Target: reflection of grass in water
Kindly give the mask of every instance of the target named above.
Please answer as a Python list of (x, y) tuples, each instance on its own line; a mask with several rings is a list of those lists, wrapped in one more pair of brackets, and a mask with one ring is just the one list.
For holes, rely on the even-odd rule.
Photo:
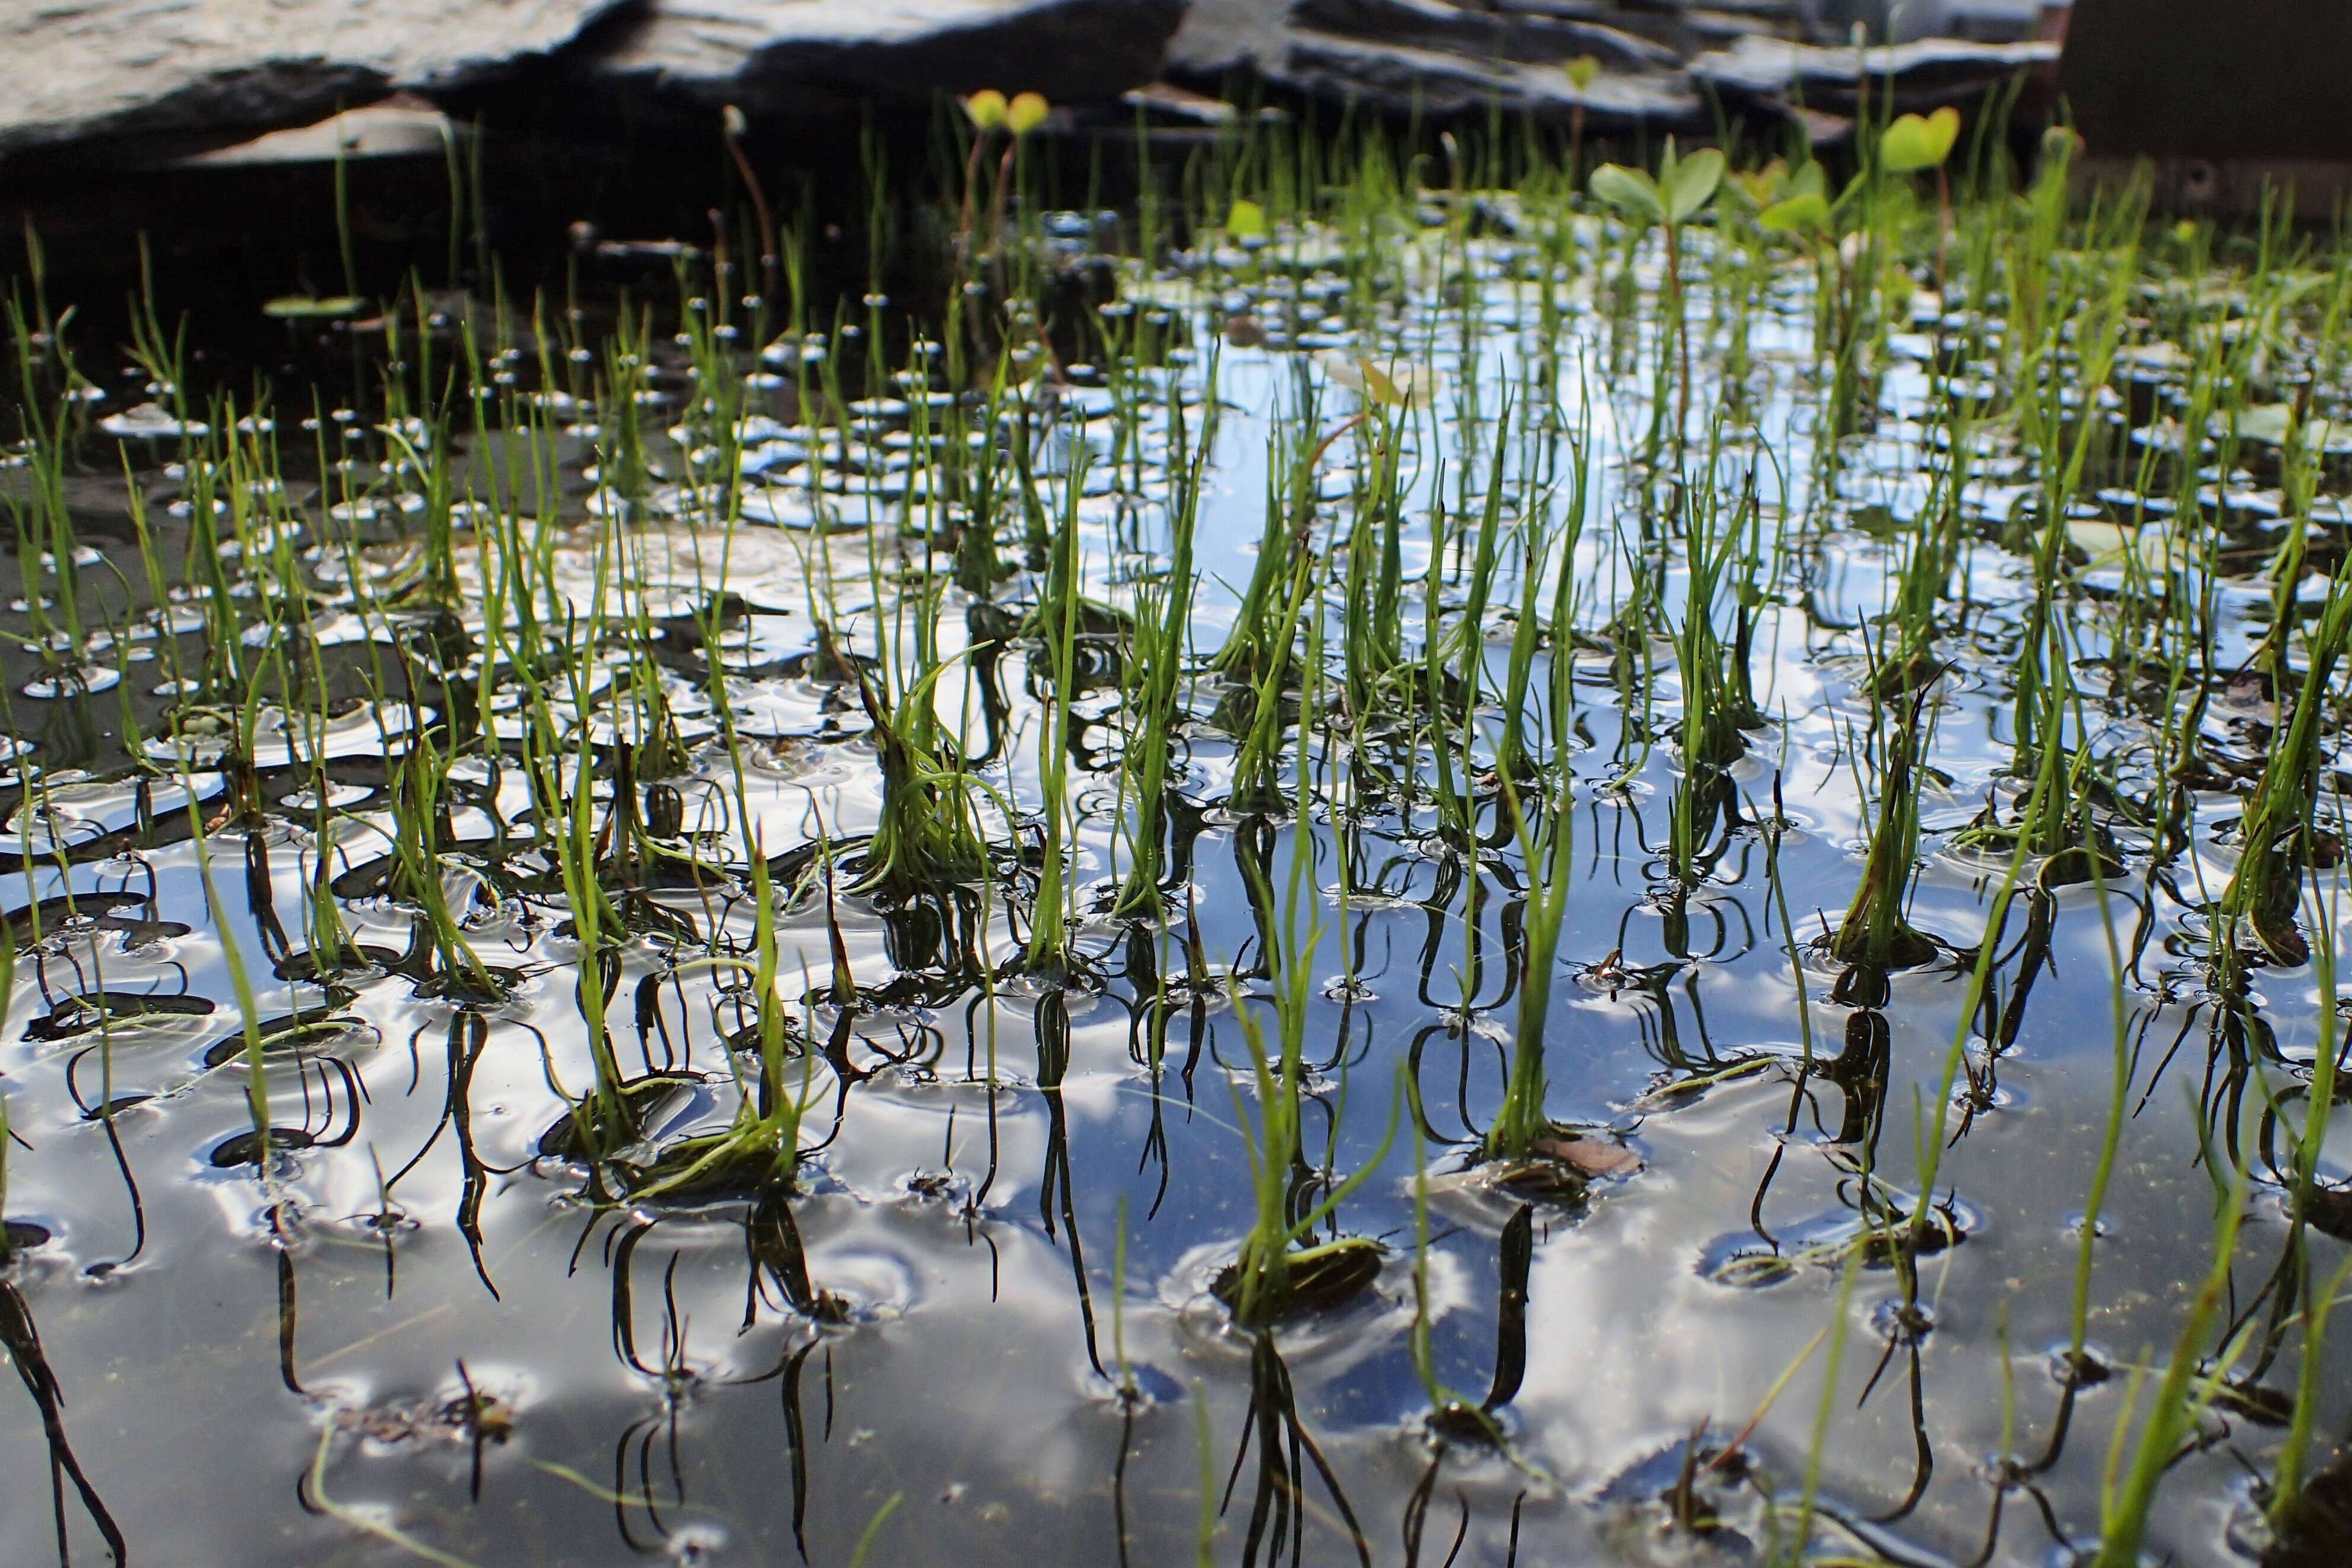
[(1545, 1109), (1547, 1081), (1544, 1061), (1544, 1040), (1560, 933), (1570, 894), (1574, 846), (1572, 802), (1565, 789), (1542, 805), (1538, 826), (1532, 831), (1519, 809), (1518, 794), (1506, 784), (1506, 795), (1529, 880), (1525, 904), (1526, 943), (1508, 1074), (1503, 1096), (1484, 1144), (1489, 1159), (1524, 1161), (1554, 1129)]

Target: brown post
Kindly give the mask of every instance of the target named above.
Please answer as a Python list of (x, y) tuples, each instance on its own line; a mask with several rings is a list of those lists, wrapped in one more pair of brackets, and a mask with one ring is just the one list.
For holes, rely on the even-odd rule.
[(2299, 210), (2322, 214), (2352, 188), (2352, 104), (2344, 93), (2344, 63), (2352, 57), (2352, 6), (2338, 0), (2075, 0), (2058, 75), (2060, 91), (2085, 143), (2085, 169), (2098, 175), (2120, 175), (2143, 158), (2154, 162), (2158, 204), (2176, 209), (2245, 212), (2258, 205), (2264, 186), (2294, 186)]

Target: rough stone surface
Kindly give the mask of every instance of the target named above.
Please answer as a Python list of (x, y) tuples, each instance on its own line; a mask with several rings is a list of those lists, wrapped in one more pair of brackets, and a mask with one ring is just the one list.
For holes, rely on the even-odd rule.
[(304, 121), (400, 89), (460, 89), (560, 48), (625, 0), (0, 0), (0, 54), (9, 64), (7, 89), (0, 95), (0, 159), (92, 142), (144, 142), (146, 149)]
[[(1170, 68), (1187, 78), (1206, 81), (1245, 68), (1278, 89), (1333, 103), (1352, 102), (1387, 113), (1462, 114), (1498, 103), (1506, 113), (1566, 120), (1580, 111), (1594, 130), (1630, 126), (1669, 131), (1701, 123), (1704, 106), (1679, 72), (1680, 54), (1654, 37), (1614, 23), (1636, 19), (1596, 0), (1517, 0), (1497, 9), (1472, 8), (1444, 0), (1196, 0), (1195, 9), (1170, 47)], [(1560, 67), (1584, 55), (1599, 63), (1601, 71), (1580, 92)]]
[(1281, 0), (1195, 0), (1166, 49), (1169, 66), (1190, 75), (1211, 76), (1236, 69), (1270, 69), (1278, 67), (1286, 53), (1289, 32), (1287, 7)]
[(1928, 37), (1956, 37), (1985, 42), (2014, 42), (2034, 36), (2043, 0), (1804, 0), (1801, 9), (1815, 40), (1832, 44), (1845, 41), (1853, 25), (1864, 26), (1874, 42), (1907, 42)]
[(1343, 36), (1302, 30), (1292, 37), (1285, 67), (1276, 78), (1282, 85), (1319, 99), (1340, 101), (1351, 99), (1398, 113), (1418, 108), (1437, 116), (1465, 114), (1499, 102), (1507, 115), (1532, 112), (1540, 118), (1565, 120), (1580, 109), (1594, 130), (1635, 124), (1664, 131), (1700, 125), (1703, 104), (1676, 74), (1602, 72), (1580, 92), (1558, 67), (1501, 60), (1393, 44), (1370, 44)]
[(1596, 19), (1534, 11), (1467, 10), (1446, 0), (1299, 0), (1291, 15), (1299, 25), (1323, 31), (1517, 63), (1555, 64), (1589, 55), (1603, 67), (1631, 69), (1672, 69), (1680, 63), (1677, 52), (1648, 38)]
[[(1796, 40), (1829, 0), (1722, 0), (1676, 5), (1648, 0), (1201, 0), (1171, 47), (1171, 70), (1202, 83), (1247, 69), (1277, 89), (1324, 101), (1350, 102), (1388, 113), (1467, 114), (1497, 103), (1505, 113), (1557, 120), (1579, 114), (1595, 132), (1714, 130), (1716, 105), (1777, 117), (1805, 110), (1852, 113), (1858, 59), (1851, 47), (1815, 47)], [(1869, 51), (1873, 78), (1892, 82), (1902, 108), (1971, 102), (1990, 86), (2019, 69), (2046, 69), (2056, 57), (2055, 45), (1934, 38)], [(2039, 0), (1937, 0), (1932, 15), (1943, 26), (1990, 7), (2032, 15)], [(1589, 55), (1600, 71), (1581, 92), (1568, 83), (1560, 66)]]
[(173, 167), (212, 169), (363, 162), (386, 159), (445, 158), (451, 144), (469, 133), (443, 112), (418, 99), (402, 96), (386, 102), (341, 112), (313, 124), (268, 132), (245, 141), (170, 161)]
[(748, 112), (826, 112), (842, 103), (874, 99), (918, 103), (939, 92), (966, 93), (982, 88), (1039, 91), (1055, 101), (1112, 99), (1155, 76), (1169, 38), (1183, 17), (1186, 0), (658, 0), (639, 21), (620, 26), (604, 47), (581, 58), (574, 69), (621, 93), (708, 105), (734, 103)]
[(1801, 103), (1846, 115), (1856, 110), (1855, 83), (1865, 67), (1877, 92), (1892, 82), (1896, 108), (1909, 112), (1948, 103), (1971, 109), (1988, 88), (2011, 73), (2049, 69), (2058, 59), (2058, 45), (2042, 42), (1990, 44), (1939, 38), (1864, 49), (1818, 47), (1766, 37), (1746, 37), (1728, 48), (1702, 54), (1689, 63), (1690, 77), (1733, 105)]

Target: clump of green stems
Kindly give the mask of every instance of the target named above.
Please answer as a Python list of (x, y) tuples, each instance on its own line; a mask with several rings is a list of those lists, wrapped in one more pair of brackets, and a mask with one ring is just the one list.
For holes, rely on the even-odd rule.
[(1082, 593), (1079, 503), (1083, 492), (1086, 457), (1082, 447), (1066, 476), (1055, 547), (1041, 601), (1040, 626), (1053, 678), (1049, 712), (1039, 727), (1038, 754), (1045, 834), (1026, 957), (1032, 971), (1056, 977), (1066, 970), (1070, 957), (1069, 874), (1067, 864), (1069, 739)]
[(20, 300), (12, 296), (7, 304), (7, 325), (17, 351), (22, 452), (31, 482), (26, 494), (13, 485), (0, 491), (13, 520), (26, 612), (33, 632), (34, 653), (51, 669), (68, 677), (82, 667), (87, 653), (79, 586), (79, 540), (65, 498), (66, 469), (75, 408), (70, 387), (53, 393), (45, 387), (36, 341)]
[(1544, 1044), (1559, 946), (1569, 898), (1573, 854), (1572, 801), (1565, 771), (1550, 797), (1541, 802), (1537, 826), (1531, 828), (1520, 809), (1518, 791), (1506, 781), (1504, 790), (1518, 842), (1527, 886), (1523, 916), (1523, 949), (1516, 1024), (1503, 1097), (1483, 1143), (1487, 1158), (1516, 1162), (1530, 1158), (1554, 1130), (1544, 1107), (1548, 1090)]
[(751, 1044), (758, 1077), (748, 1082), (733, 1052), (728, 1061), (736, 1077), (737, 1109), (729, 1127), (697, 1135), (662, 1152), (654, 1164), (637, 1176), (628, 1193), (633, 1201), (691, 1197), (707, 1191), (791, 1190), (801, 1156), (800, 1127), (814, 1097), (813, 1053), (802, 1051), (797, 1083), (789, 1075), (787, 1021), (779, 988), (780, 960), (775, 918), (778, 898), (764, 857), (755, 841), (751, 857), (751, 892), (755, 917), (751, 960), (717, 955), (691, 961), (692, 966), (731, 969), (748, 977), (755, 996)]
[(477, 996), (494, 997), (502, 989), (474, 951), (450, 907), (446, 892), (447, 867), (444, 856), (446, 813), (442, 797), (451, 759), (441, 752), (428, 735), (420, 734), (393, 774), (391, 798), (394, 821), (391, 834), (398, 892), (415, 905), (444, 974), (453, 984)]
[(1881, 969), (1920, 963), (1932, 950), (1932, 943), (1908, 925), (1905, 912), (1919, 844), (1923, 756), (1933, 710), (1924, 692), (1905, 716), (1879, 709), (1879, 722), (1864, 743), (1848, 735), (1850, 747), (1869, 752), (1873, 774), (1868, 787), (1857, 777), (1857, 796), (1876, 804), (1865, 816), (1866, 841), (1863, 878), (1829, 948), (1839, 962)]
[(2305, 636), (2305, 666), (2285, 723), (2275, 730), (2264, 766), (2240, 821), (2240, 859), (2221, 899), (2215, 954), (2226, 977), (2236, 970), (2241, 940), (2249, 936), (2261, 951), (2280, 963), (2300, 964), (2309, 956), (2309, 945), (2295, 925), (2295, 914), (2302, 898), (2304, 871), (2313, 859), (2310, 840), (2320, 785), (2323, 722), (2336, 670), (2352, 643), (2352, 566), (2340, 565), (2327, 583), (2326, 598)]
[[(1450, 535), (1455, 552), (1467, 551), (1468, 569), (1460, 613), (1448, 623), (1444, 614), (1443, 567), (1449, 542), (1446, 508), (1442, 502), (1431, 513), (1432, 559), (1423, 580), (1423, 660), (1422, 701), (1441, 827), (1457, 841), (1468, 841), (1475, 829), (1475, 743), (1480, 737), (1479, 705), (1486, 685), (1487, 612), (1503, 559), (1506, 454), (1508, 448), (1511, 409), (1507, 402), (1496, 420), (1495, 444), (1486, 466), (1476, 527)], [(1466, 461), (1461, 472), (1465, 491), (1470, 481)], [(1447, 733), (1458, 716), (1458, 732)]]
[[(2083, 815), (2072, 808), (2071, 790), (2081, 779), (2083, 757), (2066, 744), (2070, 729), (2078, 736), (2085, 723), (2074, 676), (2075, 652), (2063, 575), (2070, 511), (2101, 423), (2064, 405), (2064, 390), (2079, 373), (2084, 385), (2104, 385), (2115, 362), (2132, 268), (2127, 263), (2115, 267), (2105, 293), (2095, 305), (2073, 312), (2067, 343), (2045, 340), (2025, 356), (2022, 392), (2014, 403), (2024, 440), (2041, 455), (2038, 506), (2041, 531), (2033, 554), (2034, 592), (2027, 599), (2011, 681), (2015, 731), (2011, 773), (2040, 810), (2032, 813), (2041, 829), (2028, 845), (2037, 854), (2056, 854), (2073, 840)], [(2080, 369), (2061, 374), (2060, 352), (2072, 355)], [(1989, 819), (1978, 834), (1998, 838), (2002, 831)]]
[[(1301, 371), (1297, 417), (1279, 423), (1269, 438), (1267, 493), (1264, 526), (1250, 579), (1242, 591), (1226, 640), (1210, 660), (1210, 668), (1254, 697), (1270, 685), (1277, 692), (1289, 666), (1301, 610), (1306, 601), (1318, 467), (1328, 450), (1363, 418), (1360, 414), (1328, 433), (1319, 434), (1318, 400), (1314, 382)], [(1252, 700), (1243, 722), (1244, 727), (1257, 718), (1262, 705)]]
[[(1644, 171), (1607, 163), (1595, 170), (1589, 182), (1594, 194), (1639, 225), (1655, 225), (1664, 232), (1665, 249), (1666, 307), (1675, 359), (1674, 442), (1679, 451), (1687, 430), (1692, 379), (1687, 314), (1683, 298), (1682, 229), (1714, 199), (1727, 167), (1723, 152), (1710, 147), (1680, 158), (1670, 137), (1664, 151), (1660, 173), (1654, 179)], [(1654, 419), (1650, 454), (1654, 459), (1657, 425)], [(1654, 412), (1663, 416), (1665, 403), (1661, 398)]]
[(1122, 822), (1129, 855), (1129, 868), (1113, 911), (1118, 915), (1150, 919), (1161, 914), (1168, 795), (1181, 711), (1180, 695), (1191, 646), (1191, 618), (1196, 585), (1193, 548), (1208, 444), (1205, 440), (1186, 464), (1181, 398), (1171, 403), (1171, 459), (1177, 469), (1177, 491), (1171, 508), (1171, 550), (1166, 574), (1139, 591), (1130, 657), (1138, 675), (1129, 699), (1131, 736), (1122, 764), (1121, 786), (1128, 798)]
[[(877, 615), (881, 657), (881, 685), (839, 650), (831, 627), (819, 623), (829, 663), (850, 676), (871, 727), (882, 779), (882, 810), (856, 889), (905, 895), (978, 875), (985, 864), (985, 849), (971, 817), (968, 777), (949, 757), (950, 749), (937, 712), (939, 684), (957, 664), (940, 656), (937, 621), (948, 581), (931, 571), (927, 553), (921, 569), (898, 584), (893, 611)], [(869, 586), (877, 607), (889, 601), (877, 554), (869, 568)], [(919, 448), (928, 443), (928, 418), (919, 402), (914, 432)]]
[[(1540, 778), (1545, 767), (1535, 756), (1528, 720), (1531, 707), (1549, 717), (1557, 730), (1573, 710), (1573, 638), (1580, 589), (1576, 556), (1584, 528), (1589, 484), (1583, 456), (1589, 440), (1589, 427), (1570, 443), (1572, 455), (1568, 499), (1555, 522), (1549, 497), (1528, 507), (1521, 528), (1519, 549), (1520, 594), (1500, 693), (1504, 721), (1495, 747), (1495, 772), (1502, 779)], [(1550, 660), (1549, 685), (1537, 705), (1536, 664), (1548, 639)], [(1547, 573), (1552, 578), (1549, 613), (1542, 612), (1541, 597)], [(1565, 766), (1565, 750), (1555, 744), (1551, 766)]]
[[(943, 757), (936, 703), (940, 679), (953, 665), (935, 660), (895, 699), (882, 694), (857, 663), (837, 650), (833, 631), (824, 627), (820, 635), (832, 646), (835, 667), (848, 672), (872, 729), (882, 783), (882, 810), (856, 888), (863, 894), (914, 894), (979, 874), (986, 861), (969, 802), (969, 775)], [(914, 591), (925, 598), (940, 592), (937, 583), (919, 583)]]
[[(1759, 510), (1752, 479), (1737, 502), (1727, 504), (1711, 482), (1686, 476), (1681, 488), (1685, 512), (1685, 592), (1682, 621), (1673, 635), (1682, 693), (1680, 747), (1685, 769), (1721, 768), (1738, 761), (1747, 751), (1747, 732), (1761, 724), (1749, 674), (1749, 620), (1759, 599)], [(1734, 634), (1727, 643), (1719, 625), (1729, 598)]]
[(572, 938), (580, 956), (574, 988), (595, 1079), (589, 1095), (571, 1100), (578, 1147), (594, 1159), (610, 1154), (634, 1134), (625, 1086), (606, 1024), (605, 1008), (618, 975), (615, 942), (623, 925), (599, 880), (593, 813), (593, 748), (578, 745), (566, 779), (563, 757), (547, 738), (549, 731), (534, 724), (526, 745), (525, 765), (533, 781), (541, 818), (541, 830), (556, 862), (570, 915)]
[(1347, 538), (1341, 648), (1344, 676), (1341, 697), (1352, 727), (1363, 739), (1390, 724), (1391, 705), (1400, 697), (1410, 705), (1412, 672), (1404, 653), (1402, 552), (1405, 496), (1411, 478), (1404, 471), (1401, 424), (1395, 411), (1382, 404), (1358, 431), (1359, 451), (1370, 461), (1361, 463)]
[(1300, 830), (1295, 833), (1283, 894), (1279, 948), (1273, 960), (1275, 1036), (1271, 1051), (1263, 1021), (1235, 988), (1234, 1012), (1248, 1047), (1255, 1108), (1234, 1089), (1236, 1115), (1243, 1127), (1255, 1211), (1254, 1221), (1219, 1291), (1244, 1327), (1265, 1327), (1305, 1305), (1344, 1299), (1363, 1288), (1378, 1271), (1381, 1248), (1370, 1238), (1348, 1237), (1304, 1247), (1299, 1245), (1379, 1166), (1396, 1131), (1395, 1104), (1379, 1149), (1355, 1173), (1329, 1186), (1319, 1200), (1297, 1213), (1303, 1165), (1302, 1085), (1307, 1011), (1314, 989), (1312, 967), (1323, 927), (1318, 917), (1300, 927), (1302, 889), (1307, 887), (1307, 769), (1301, 768), (1298, 794)]
[(1914, 525), (1904, 533), (1902, 560), (1885, 615), (1894, 645), (1873, 648), (1876, 695), (1887, 700), (1928, 685), (1943, 671), (1937, 643), (1949, 586), (1961, 559), (1966, 532), (1960, 501), (1968, 489), (1977, 400), (1945, 388), (1937, 398), (1946, 437), (1941, 459), (1922, 454), (1930, 465), (1930, 485), (1927, 499)]
[(213, 878), (206, 831), (199, 814), (196, 789), (186, 789), (188, 813), (206, 910), (221, 939), (223, 959), (239, 1010), (247, 1106), (255, 1142), (253, 1165), (266, 1185), (273, 1182), (275, 1169), (271, 1154), (272, 1133), (260, 1017), (243, 954)]

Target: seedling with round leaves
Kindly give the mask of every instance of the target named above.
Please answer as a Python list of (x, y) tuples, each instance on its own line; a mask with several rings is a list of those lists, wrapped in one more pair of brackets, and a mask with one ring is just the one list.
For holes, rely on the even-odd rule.
[[(1882, 233), (1889, 207), (1907, 197), (1906, 179), (1932, 169), (1937, 173), (1939, 214), (1936, 267), (1939, 284), (1944, 271), (1943, 232), (1948, 225), (1948, 188), (1943, 171), (1961, 128), (1958, 111), (1948, 106), (1925, 116), (1910, 112), (1894, 119), (1872, 142), (1863, 166), (1832, 200), (1820, 163), (1808, 162), (1779, 182), (1749, 177), (1737, 182), (1759, 206), (1755, 222), (1765, 233), (1789, 236), (1829, 256), (1836, 268), (1832, 314), (1837, 382), (1832, 399), (1838, 426), (1846, 428), (1860, 376), (1856, 350), (1883, 256), (1889, 253), (1890, 236)], [(1840, 244), (1841, 232), (1850, 222), (1853, 233)]]
[(1875, 151), (1877, 167), (1885, 176), (1899, 179), (1933, 170), (1937, 177), (1937, 273), (1940, 290), (1945, 267), (1944, 235), (1949, 225), (1949, 188), (1946, 167), (1962, 123), (1958, 110), (1947, 104), (1927, 115), (1906, 113), (1890, 122), (1878, 140)]
[(997, 89), (984, 89), (962, 99), (962, 108), (974, 133), (966, 162), (960, 228), (968, 253), (971, 249), (972, 192), (977, 183), (982, 152), (992, 137), (1000, 134), (1006, 138), (991, 208), (991, 236), (1001, 234), (1006, 195), (1021, 145), (1048, 117), (1052, 108), (1044, 95), (1029, 90), (1008, 96)]
[(1673, 139), (1667, 139), (1659, 175), (1618, 164), (1605, 164), (1594, 171), (1590, 185), (1594, 195), (1640, 226), (1660, 225), (1665, 237), (1668, 306), (1675, 337), (1678, 366), (1675, 434), (1678, 450), (1687, 423), (1691, 377), (1687, 327), (1681, 279), (1680, 230), (1715, 198), (1725, 175), (1726, 159), (1721, 150), (1706, 147), (1685, 158), (1678, 157)]
[(1570, 172), (1571, 179), (1581, 167), (1581, 151), (1586, 105), (1583, 98), (1599, 75), (1601, 64), (1593, 56), (1584, 55), (1570, 60), (1561, 67), (1576, 97), (1570, 110)]
[(1632, 221), (1664, 225), (1670, 232), (1696, 215), (1715, 195), (1725, 174), (1726, 160), (1719, 149), (1706, 148), (1681, 159), (1669, 138), (1659, 175), (1653, 177), (1647, 171), (1616, 164), (1604, 164), (1593, 172), (1590, 187), (1595, 195)]
[(1050, 114), (1050, 104), (1044, 96), (1034, 91), (1024, 91), (1009, 97), (999, 89), (986, 89), (974, 93), (963, 99), (963, 109), (974, 130), (982, 136), (1002, 132), (1019, 140), (1036, 129)]

